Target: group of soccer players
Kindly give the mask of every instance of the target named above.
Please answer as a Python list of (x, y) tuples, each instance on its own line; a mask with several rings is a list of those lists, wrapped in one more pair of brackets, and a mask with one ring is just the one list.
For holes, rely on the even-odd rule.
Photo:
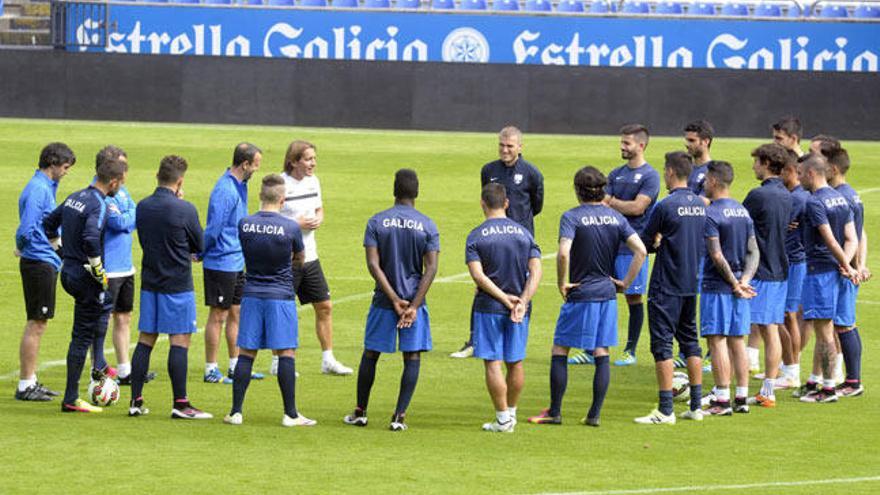
[[(775, 408), (775, 388), (794, 388), (803, 402), (829, 402), (861, 394), (861, 340), (855, 325), (855, 299), (859, 283), (868, 280), (862, 203), (845, 179), (850, 159), (837, 140), (823, 135), (813, 139), (810, 154), (801, 156), (798, 120), (788, 117), (773, 125), (775, 142), (753, 150), (755, 177), (762, 182), (740, 203), (729, 196), (734, 172), (729, 163), (709, 158), (714, 132), (708, 121), (694, 121), (684, 129), (687, 152), (667, 152), (662, 173), (669, 195), (659, 202), (660, 175), (645, 159), (649, 131), (638, 123), (621, 128), (620, 151), (626, 162), (606, 176), (593, 166), (582, 167), (574, 176), (575, 206), (560, 217), (556, 283), (563, 300), (551, 350), (550, 406), (528, 422), (560, 425), (568, 364), (594, 363), (593, 403), (581, 423), (597, 427), (610, 380), (610, 348), (617, 345), (617, 293), (624, 293), (629, 311), (628, 340), (618, 366), (633, 365), (644, 316), (643, 294), (647, 293), (648, 323), (659, 391), (659, 406), (636, 423), (675, 424), (672, 383), (675, 364), (688, 368), (690, 403), (680, 419), (748, 412), (750, 403)], [(130, 416), (145, 415), (143, 385), (156, 375), (149, 372), (150, 354), (160, 333), (169, 338), (168, 370), (173, 390), (172, 418), (201, 419), (213, 417), (190, 404), (186, 388), (189, 343), (197, 325), (191, 263), (203, 262), (207, 320), (205, 381), (232, 383), (233, 403), (223, 422), (239, 426), (249, 381), (264, 376), (252, 370), (257, 351), (270, 348), (284, 403), (283, 426), (310, 426), (317, 423), (298, 413), (295, 403), (295, 351), (299, 344), (295, 299), (314, 306), (324, 374), (353, 373), (333, 357), (330, 293), (317, 257), (314, 232), (324, 222), (320, 186), (314, 174), (317, 158), (315, 145), (294, 140), (285, 154), (284, 173), (262, 177), (259, 212), (248, 216), (247, 182), (261, 166), (262, 150), (247, 142), (235, 147), (232, 163), (212, 190), (204, 231), (195, 207), (182, 199), (187, 160), (170, 154), (160, 162), (155, 192), (135, 205), (124, 185), (128, 168), (125, 151), (110, 145), (97, 154), (94, 182), (55, 206), (57, 184), (77, 159), (63, 143), (50, 143), (41, 152), (39, 168), (19, 198), (20, 225), (16, 235), (28, 320), (21, 343), (21, 377), (15, 396), (19, 400), (48, 401), (59, 395), (36, 380), (39, 340), (54, 312), (56, 275), (75, 302), (62, 412), (101, 412), (79, 396), (79, 378), (91, 349), (93, 380), (112, 378), (131, 386)], [(477, 287), (472, 306), (469, 342), (454, 356), (484, 359), (486, 384), (497, 415), (485, 431), (513, 432), (524, 379), (523, 369), (532, 301), (541, 279), (541, 252), (534, 239), (534, 218), (543, 208), (543, 176), (522, 157), (522, 133), (511, 125), (499, 133), (499, 160), (483, 166), (481, 204), (486, 220), (470, 232), (465, 247), (467, 267)], [(364, 238), (368, 271), (377, 284), (366, 322), (354, 410), (342, 419), (347, 425), (366, 426), (369, 399), (380, 354), (402, 351), (404, 368), (390, 430), (406, 430), (405, 415), (418, 381), (421, 353), (433, 348), (426, 296), (437, 270), (440, 238), (435, 222), (414, 208), (420, 185), (414, 170), (401, 169), (394, 175), (394, 206), (369, 218)], [(129, 326), (134, 290), (131, 234), (136, 228), (143, 253), (137, 345), (128, 363)], [(765, 343), (762, 389), (751, 398), (748, 391), (750, 344)], [(817, 339), (810, 380), (800, 387), (799, 357), (811, 330)], [(707, 339), (715, 388), (703, 398), (701, 336)], [(108, 365), (102, 347), (112, 313), (118, 370)], [(229, 353), (229, 372), (221, 374), (216, 360), (223, 326)], [(846, 365), (846, 380), (834, 381), (838, 353)], [(656, 253), (649, 285), (647, 253)], [(569, 358), (572, 347), (586, 352)], [(731, 401), (730, 381), (737, 385)]]

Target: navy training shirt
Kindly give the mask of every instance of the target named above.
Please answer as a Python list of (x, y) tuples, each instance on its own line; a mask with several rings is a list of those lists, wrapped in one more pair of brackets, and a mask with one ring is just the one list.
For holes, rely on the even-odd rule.
[(760, 186), (751, 190), (743, 202), (743, 206), (747, 209), (754, 223), (755, 232), (761, 259), (754, 279), (766, 281), (785, 281), (788, 277), (788, 258), (786, 254), (785, 243), (789, 224), (791, 220), (792, 203), (791, 194), (785, 186), (779, 177), (772, 177), (764, 180)]
[(191, 255), (203, 253), (204, 247), (204, 235), (195, 206), (179, 198), (168, 188), (159, 186), (151, 195), (139, 202), (136, 208), (136, 224), (139, 242), (143, 251), (141, 285), (142, 290), (166, 294), (172, 294), (193, 291), (193, 283), (191, 269)]
[[(735, 277), (739, 280), (745, 267), (745, 262), (749, 238), (754, 235), (753, 223), (746, 209), (737, 201), (731, 198), (724, 198), (713, 201), (706, 209), (706, 218), (703, 237), (707, 240), (714, 237), (719, 239), (722, 254), (729, 265)], [(702, 292), (732, 294), (731, 286), (724, 278), (715, 265), (711, 257), (707, 254), (704, 262)]]
[[(368, 220), (365, 231), (364, 246), (377, 248), (380, 260), (380, 266), (395, 293), (404, 300), (412, 300), (416, 293), (423, 274), (423, 258), (427, 252), (439, 251), (439, 233), (434, 222), (411, 206), (396, 204), (391, 208), (378, 213)], [(392, 303), (376, 284), (372, 304), (387, 309), (393, 309)]]
[(823, 240), (817, 228), (825, 224), (829, 225), (836, 240), (842, 249), (845, 239), (845, 225), (853, 220), (853, 215), (849, 204), (844, 196), (830, 187), (825, 186), (814, 192), (806, 203), (806, 226), (804, 240), (807, 262), (808, 273), (820, 273), (838, 270), (839, 264)]
[(843, 183), (834, 188), (839, 193), (846, 199), (853, 213), (853, 220), (856, 231), (857, 238), (861, 240), (864, 224), (864, 206), (857, 192), (847, 183)]
[[(486, 276), (506, 294), (520, 295), (523, 291), (530, 274), (528, 270), (529, 258), (541, 258), (541, 253), (531, 234), (520, 224), (508, 218), (494, 218), (488, 219), (471, 231), (466, 240), (465, 255), (466, 263), (479, 261)], [(483, 313), (510, 314), (505, 305), (480, 289), (474, 299), (474, 310)]]
[[(652, 208), (656, 203), (660, 189), (660, 174), (646, 163), (636, 168), (631, 168), (626, 164), (620, 166), (612, 171), (608, 176), (605, 192), (616, 199), (627, 201), (632, 201), (640, 194), (647, 196), (652, 200), (642, 215), (630, 216), (625, 216), (630, 226), (639, 234), (643, 232)], [(631, 254), (625, 243), (621, 243), (619, 247), (619, 254)]]
[(498, 183), (504, 185), (509, 203), (506, 213), (507, 217), (525, 227), (534, 236), (534, 216), (538, 215), (543, 209), (544, 194), (543, 177), (536, 167), (519, 156), (512, 166), (507, 166), (500, 159), (484, 165), (481, 171), (481, 187), (491, 183)]
[(710, 161), (700, 165), (694, 165), (691, 173), (688, 178), (687, 185), (688, 189), (689, 189), (696, 194), (701, 196), (705, 196), (704, 188), (705, 180), (708, 169), (708, 166), (714, 161)]
[(304, 248), (301, 231), (297, 222), (276, 212), (261, 211), (240, 220), (238, 234), (244, 258), (246, 270), (246, 279), (242, 295), (256, 298), (290, 300), (294, 299), (292, 260), (293, 254), (303, 252)]
[(90, 185), (86, 188), (73, 193), (60, 205), (42, 221), (47, 239), (58, 237), (58, 228), (61, 227), (62, 251), (62, 270), (71, 273), (80, 273), (83, 266), (89, 264), (88, 258), (103, 257), (104, 244), (103, 240), (107, 217), (107, 210), (104, 193)]
[(806, 203), (810, 196), (810, 193), (804, 189), (800, 184), (791, 191), (792, 204), (791, 221), (798, 224), (797, 228), (787, 230), (785, 245), (788, 258), (789, 264), (803, 263), (807, 260), (804, 248), (805, 211)]
[(680, 296), (696, 295), (698, 287), (699, 264), (704, 248), (704, 226), (706, 218), (706, 208), (701, 198), (685, 187), (681, 187), (674, 190), (654, 207), (644, 231), (641, 236), (649, 251), (653, 251), (654, 238), (658, 232), (662, 235), (661, 243), (657, 249), (649, 285), (649, 297), (653, 294), (661, 293)]
[(615, 273), (614, 267), (619, 245), (636, 233), (623, 215), (611, 208), (600, 204), (584, 204), (564, 212), (560, 220), (559, 239), (566, 238), (572, 240), (569, 271), (569, 282), (581, 284), (568, 293), (567, 302), (581, 302), (588, 301), (595, 302), (616, 299), (616, 287), (611, 279)]

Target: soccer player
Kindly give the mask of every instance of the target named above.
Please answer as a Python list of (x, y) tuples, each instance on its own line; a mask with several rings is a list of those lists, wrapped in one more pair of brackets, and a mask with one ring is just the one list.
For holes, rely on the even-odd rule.
[(55, 142), (45, 146), (40, 153), (38, 168), (21, 193), (18, 204), (20, 224), (15, 234), (15, 255), (20, 257), (19, 263), (27, 318), (20, 344), (20, 371), (19, 382), (14, 395), (16, 400), (31, 401), (49, 401), (60, 394), (39, 383), (36, 375), (38, 355), (41, 339), (46, 330), (48, 321), (54, 317), (57, 276), (62, 263), (56, 248), (49, 243), (42, 225), (43, 218), (55, 209), (58, 184), (76, 162), (75, 154), (66, 144)]
[[(567, 383), (567, 362), (569, 349), (573, 347), (591, 351), (595, 361), (592, 405), (581, 423), (590, 426), (599, 427), (601, 408), (610, 383), (609, 347), (617, 345), (617, 292), (623, 292), (636, 278), (647, 255), (645, 246), (623, 215), (603, 204), (607, 182), (603, 174), (592, 166), (580, 168), (574, 178), (574, 189), (580, 205), (561, 215), (557, 264), (558, 288), (564, 300), (556, 325), (551, 362), (551, 406), (536, 416), (529, 418), (529, 422), (539, 424), (561, 424), (561, 406)], [(621, 280), (615, 279), (615, 260), (621, 243), (626, 244), (632, 254), (625, 276)]]
[(396, 171), (394, 183), (395, 206), (371, 217), (366, 226), (364, 243), (368, 270), (376, 282), (373, 298), (367, 318), (363, 354), (358, 372), (357, 405), (353, 412), (342, 419), (347, 425), (367, 426), (367, 409), (371, 388), (374, 382), (377, 363), (381, 353), (394, 353), (397, 346), (403, 354), (403, 370), (397, 404), (390, 426), (391, 431), (406, 431), (405, 414), (418, 381), (421, 352), (429, 351), (432, 347), (429, 317), (425, 297), (436, 274), (438, 266), (439, 234), (434, 221), (415, 209), (415, 200), (418, 196), (419, 183), (416, 172), (407, 168)]
[(143, 387), (147, 377), (151, 353), (160, 333), (168, 335), (170, 346), (168, 357), (168, 368), (174, 400), (171, 417), (182, 419), (209, 419), (213, 415), (193, 407), (187, 396), (188, 348), (191, 342), (191, 334), (196, 333), (196, 311), (191, 264), (204, 250), (204, 237), (195, 206), (183, 200), (183, 183), (188, 164), (181, 156), (169, 155), (162, 159), (157, 176), (158, 185), (153, 194), (142, 200), (136, 207), (136, 226), (139, 242), (143, 252), (141, 276), (139, 339), (132, 356), (130, 416), (148, 415), (149, 409), (144, 406)]
[[(728, 162), (716, 161), (708, 165), (704, 191), (711, 202), (707, 208), (704, 232), (707, 253), (704, 265), (700, 302), (701, 336), (707, 339), (713, 359), (712, 370), (715, 383), (714, 398), (710, 403), (707, 412), (712, 415), (729, 416), (735, 411), (745, 413), (749, 411), (747, 402), (749, 373), (744, 338), (750, 331), (750, 310), (748, 300), (755, 295), (750, 283), (759, 264), (759, 252), (752, 221), (746, 209), (738, 202), (730, 197), (729, 189), (734, 179), (733, 169)], [(730, 384), (732, 371), (736, 379), (735, 409), (731, 407), (730, 394)]]
[[(509, 205), (505, 210), (506, 217), (524, 226), (534, 238), (534, 218), (543, 210), (544, 194), (543, 176), (537, 168), (522, 157), (522, 133), (516, 126), (506, 126), (499, 132), (498, 143), (499, 159), (484, 165), (481, 170), (481, 188), (492, 182), (504, 185)], [(471, 328), (469, 339), (459, 351), (449, 354), (454, 358), (466, 358), (473, 355), (473, 328)]]
[[(708, 168), (712, 161), (710, 154), (710, 150), (714, 136), (714, 128), (707, 120), (697, 120), (688, 124), (684, 129), (685, 145), (688, 153), (692, 158), (694, 162), (693, 170), (688, 179), (688, 188), (696, 194), (705, 197), (704, 186)], [(708, 200), (704, 201), (708, 204)]]
[(670, 194), (655, 206), (641, 235), (643, 241), (649, 250), (657, 253), (648, 291), (648, 310), (651, 347), (659, 389), (659, 406), (646, 416), (634, 419), (638, 424), (674, 424), (676, 420), (672, 400), (673, 359), (672, 346), (673, 337), (678, 341), (681, 352), (685, 355), (690, 385), (690, 408), (681, 415), (682, 419), (702, 420), (701, 400), (702, 392), (702, 361), (696, 322), (698, 271), (701, 246), (704, 242), (705, 206), (702, 200), (687, 188), (687, 180), (692, 170), (691, 158), (684, 152), (670, 152), (665, 155), (664, 181)]
[(784, 148), (793, 151), (799, 157), (803, 156), (804, 152), (800, 145), (800, 140), (803, 135), (803, 129), (801, 123), (798, 118), (791, 116), (787, 116), (782, 118), (771, 126), (772, 135), (775, 143), (778, 144)]
[[(750, 300), (750, 315), (753, 333), (759, 333), (764, 343), (764, 359), (765, 373), (762, 386), (753, 401), (763, 407), (771, 408), (776, 406), (774, 389), (781, 359), (781, 346), (778, 327), (785, 322), (785, 303), (787, 296), (788, 259), (786, 254), (785, 245), (788, 228), (792, 218), (792, 199), (780, 176), (789, 159), (789, 152), (777, 143), (763, 145), (753, 150), (751, 155), (754, 159), (753, 170), (761, 185), (749, 192), (743, 203), (753, 221), (760, 254), (760, 263), (752, 284), (757, 295)], [(749, 353), (757, 357), (757, 349), (750, 345)]]
[[(50, 243), (55, 244), (59, 243), (59, 227), (63, 261), (61, 273), (62, 287), (75, 299), (73, 328), (67, 356), (67, 377), (65, 393), (61, 407), (62, 412), (99, 412), (103, 410), (79, 398), (79, 380), (90, 347), (98, 334), (106, 331), (111, 306), (107, 293), (107, 279), (103, 264), (104, 242), (103, 235), (107, 217), (105, 198), (116, 194), (125, 180), (128, 165), (123, 161), (112, 160), (101, 164), (97, 169), (95, 182), (86, 188), (73, 193), (58, 207), (44, 219), (43, 226)], [(106, 372), (107, 364), (98, 362), (97, 367), (103, 371), (92, 374), (93, 378), (102, 379)]]
[[(335, 358), (333, 351), (332, 303), (329, 288), (318, 256), (315, 232), (324, 222), (324, 212), (320, 182), (315, 174), (317, 157), (315, 145), (305, 141), (293, 141), (289, 146), (285, 156), (283, 177), (286, 185), (285, 203), (282, 209), (281, 214), (296, 221), (301, 229), (305, 250), (305, 263), (294, 267), (294, 287), (301, 305), (311, 304), (315, 313), (315, 329), (322, 351), (321, 371), (325, 374), (342, 375), (350, 375), (353, 371)], [(277, 355), (273, 357), (270, 373), (276, 374), (278, 363)]]
[[(204, 235), (204, 251), (202, 255), (204, 275), (205, 303), (210, 308), (205, 329), (205, 351), (206, 359), (204, 381), (211, 383), (230, 382), (237, 361), (238, 351), (235, 344), (237, 338), (241, 297), (244, 281), (244, 261), (238, 236), (238, 222), (247, 215), (247, 180), (260, 168), (262, 153), (259, 148), (249, 143), (240, 143), (235, 147), (232, 164), (220, 178), (211, 192)], [(229, 359), (229, 366), (226, 378), (218, 369), (217, 357), (221, 330), (224, 325)]]
[(845, 197), (828, 186), (826, 175), (829, 167), (827, 161), (819, 155), (811, 154), (799, 166), (799, 173), (802, 185), (812, 193), (806, 205), (805, 247), (808, 271), (804, 281), (803, 298), (804, 320), (812, 327), (816, 337), (814, 352), (819, 358), (823, 375), (821, 386), (811, 378), (805, 385), (807, 393), (799, 397), (802, 402), (824, 403), (837, 401), (833, 371), (836, 354), (834, 342), (834, 318), (838, 313), (838, 306), (841, 302), (842, 277), (848, 279), (853, 283), (858, 283), (858, 272), (851, 264), (858, 248), (858, 242), (852, 210)]
[[(466, 241), (465, 256), (469, 272), (479, 289), (474, 299), (471, 325), (474, 330), (474, 356), (484, 360), (486, 384), (496, 412), (495, 420), (483, 425), (483, 430), (494, 432), (513, 432), (516, 421), (516, 409), (524, 381), (523, 361), (525, 357), (530, 315), (530, 303), (542, 276), (541, 253), (531, 234), (521, 225), (506, 217), (505, 212), (509, 205), (504, 185), (491, 182), (482, 188), (481, 204), (486, 220), (470, 232)], [(506, 362), (507, 372), (506, 380), (501, 368), (501, 361)]]
[(226, 424), (239, 425), (243, 423), (242, 406), (251, 377), (253, 363), (259, 349), (266, 348), (279, 357), (278, 381), (284, 405), (283, 426), (314, 426), (316, 422), (298, 413), (295, 402), (295, 350), (298, 346), (298, 330), (292, 266), (303, 264), (304, 248), (298, 222), (278, 214), (285, 201), (285, 181), (279, 174), (271, 174), (263, 177), (260, 195), (261, 206), (259, 212), (240, 220), (239, 235), (246, 267), (246, 276), (241, 307), (241, 323), (237, 339), (239, 359), (234, 371), (232, 409), (224, 419)]

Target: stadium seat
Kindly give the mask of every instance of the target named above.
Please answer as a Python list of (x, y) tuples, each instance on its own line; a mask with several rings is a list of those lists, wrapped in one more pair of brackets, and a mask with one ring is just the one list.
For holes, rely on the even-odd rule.
[(295, 5), (295, 1), (293, 0), (266, 0), (267, 5), (272, 6), (293, 6)]
[(232, 0), (204, 0), (203, 2), (204, 4), (213, 5), (230, 5), (232, 4)]
[(328, 6), (328, 0), (300, 0), (300, 6), (307, 7), (324, 7)]
[(519, 4), (517, 0), (494, 0), (493, 3), (493, 10), (498, 11), (519, 11)]
[(804, 14), (801, 9), (797, 4), (793, 3), (788, 7), (786, 17), (791, 18), (801, 18)]
[(683, 7), (681, 3), (675, 2), (669, 2), (663, 1), (656, 4), (655, 9), (655, 14), (674, 15), (679, 15), (683, 13)]
[(584, 12), (584, 3), (580, 0), (560, 0), (557, 6), (557, 12), (569, 12), (571, 13)]
[(396, 8), (401, 9), (421, 9), (421, 0), (397, 0), (395, 6)]
[(860, 5), (855, 9), (853, 13), (853, 17), (858, 18), (880, 18), (880, 6)]
[(612, 5), (605, 1), (601, 0), (593, 0), (589, 6), (589, 12), (594, 13), (601, 14), (610, 13), (614, 11)]
[(628, 1), (623, 4), (621, 12), (628, 14), (646, 14), (650, 13), (649, 5), (645, 2), (635, 1)]
[[(260, 6), (264, 5), (264, 0), (246, 0), (245, 4), (251, 6)], [(198, 3), (198, 0), (183, 0), (184, 2), (191, 3)], [(173, 0), (176, 2), (180, 2), (182, 0)]]
[(368, 8), (376, 8), (381, 9), (386, 8), (390, 8), (391, 4), (390, 0), (364, 0), (363, 7)]
[(552, 11), (552, 5), (549, 0), (526, 0), (525, 5), (525, 10), (528, 11), (545, 12)]
[(699, 2), (694, 3), (689, 5), (687, 10), (687, 14), (690, 15), (711, 16), (716, 14), (715, 4)]
[(168, 3), (168, 0), (143, 0), (147, 3)]
[(734, 3), (724, 3), (721, 8), (720, 15), (729, 16), (748, 16), (749, 14), (748, 6), (744, 4)]
[(168, 3), (183, 4), (199, 4), (201, 0), (167, 0), (170, 2)]
[(818, 17), (823, 18), (844, 18), (848, 17), (848, 13), (846, 7), (839, 5), (824, 5), (818, 13)]
[(779, 17), (783, 15), (781, 9), (778, 5), (768, 4), (762, 3), (755, 6), (753, 13), (753, 16), (760, 17)]
[(486, 4), (485, 0), (461, 0), (460, 7), (461, 10), (486, 10)]
[(432, 0), (431, 8), (439, 10), (447, 10), (455, 8), (455, 4), (454, 0)]
[(359, 7), (358, 0), (332, 0), (332, 6), (342, 8), (355, 8)]

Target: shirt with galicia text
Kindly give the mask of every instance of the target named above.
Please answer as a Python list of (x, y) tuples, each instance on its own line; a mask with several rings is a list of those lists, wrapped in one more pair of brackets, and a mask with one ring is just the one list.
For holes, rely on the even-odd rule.
[[(738, 280), (744, 271), (749, 237), (754, 236), (754, 230), (753, 223), (746, 209), (737, 201), (731, 198), (724, 198), (713, 201), (706, 209), (706, 218), (704, 230), (704, 239), (718, 238), (723, 256), (729, 265), (732, 272)], [(724, 278), (712, 260), (711, 256), (707, 255), (704, 262), (702, 292), (728, 294), (732, 292), (730, 285)]]
[(560, 219), (559, 238), (572, 239), (569, 272), (569, 283), (581, 284), (569, 292), (567, 302), (594, 302), (611, 300), (616, 297), (616, 287), (611, 279), (614, 275), (614, 267), (619, 245), (636, 233), (624, 216), (615, 210), (604, 205), (584, 204), (565, 212)]
[(69, 273), (81, 273), (84, 265), (89, 264), (89, 258), (103, 258), (104, 246), (104, 233), (107, 217), (107, 207), (105, 201), (106, 195), (92, 186), (73, 193), (60, 205), (42, 221), (48, 239), (57, 237), (59, 227), (61, 228), (62, 252), (62, 271)]
[(490, 183), (498, 183), (504, 185), (509, 203), (506, 213), (508, 217), (526, 228), (534, 236), (534, 217), (543, 210), (544, 194), (543, 176), (534, 165), (519, 156), (512, 166), (505, 165), (500, 159), (486, 164), (481, 171), (481, 185), (484, 186)]
[(829, 225), (836, 240), (842, 249), (845, 239), (845, 225), (853, 220), (853, 215), (849, 204), (844, 196), (830, 187), (825, 186), (819, 189), (812, 194), (806, 204), (806, 226), (804, 240), (807, 262), (808, 273), (820, 273), (838, 270), (839, 264), (822, 238), (818, 228), (822, 225)]
[(786, 235), (785, 246), (789, 264), (805, 263), (806, 259), (803, 241), (804, 236), (805, 214), (806, 203), (810, 196), (809, 192), (805, 190), (802, 186), (798, 185), (791, 192), (792, 203), (791, 222), (798, 223), (796, 228), (788, 228)]
[[(508, 218), (493, 218), (487, 220), (471, 231), (466, 240), (465, 256), (467, 263), (479, 261), (485, 275), (506, 294), (520, 295), (524, 289), (530, 274), (528, 270), (529, 258), (541, 258), (541, 253), (531, 234), (522, 225)], [(474, 311), (485, 313), (506, 314), (510, 312), (502, 303), (481, 290), (476, 295), (474, 301)]]
[(760, 186), (750, 191), (743, 202), (743, 206), (747, 209), (754, 223), (755, 233), (760, 253), (760, 260), (755, 279), (766, 281), (785, 281), (788, 277), (788, 258), (786, 254), (785, 244), (789, 224), (791, 220), (792, 203), (791, 194), (778, 176), (763, 180)]
[(242, 219), (239, 223), (239, 237), (245, 262), (246, 278), (243, 292), (244, 296), (268, 299), (294, 300), (292, 261), (293, 254), (305, 251), (301, 231), (297, 222), (278, 213), (261, 211)]
[[(704, 228), (706, 217), (706, 209), (701, 198), (685, 187), (675, 189), (655, 206), (649, 218), (648, 223), (641, 237), (649, 251), (657, 251), (649, 285), (649, 296), (660, 293), (679, 296), (697, 295), (699, 264), (704, 243)], [(654, 240), (658, 232), (662, 237), (659, 247), (653, 248)]]
[[(648, 217), (658, 197), (660, 189), (660, 175), (648, 164), (646, 163), (636, 168), (632, 168), (625, 164), (613, 170), (609, 175), (605, 190), (607, 194), (620, 200), (629, 201), (635, 200), (639, 194), (647, 196), (652, 200), (642, 215), (626, 216), (628, 223), (640, 236), (647, 223)], [(624, 242), (619, 245), (619, 254), (629, 254), (630, 252)]]
[(710, 161), (700, 165), (694, 165), (691, 173), (688, 178), (687, 187), (696, 194), (701, 196), (705, 196), (704, 188), (705, 180), (709, 165), (714, 162)]
[[(380, 266), (397, 296), (405, 300), (412, 300), (416, 293), (423, 274), (423, 257), (429, 252), (439, 252), (439, 233), (434, 221), (410, 206), (397, 204), (391, 208), (378, 213), (368, 220), (365, 232), (364, 246), (377, 248), (380, 260)], [(391, 302), (378, 285), (375, 288), (372, 304), (387, 309), (394, 309)]]
[(835, 190), (843, 196), (847, 201), (853, 214), (853, 220), (856, 231), (857, 238), (860, 240), (863, 232), (864, 222), (864, 206), (857, 192), (846, 182), (835, 187)]

